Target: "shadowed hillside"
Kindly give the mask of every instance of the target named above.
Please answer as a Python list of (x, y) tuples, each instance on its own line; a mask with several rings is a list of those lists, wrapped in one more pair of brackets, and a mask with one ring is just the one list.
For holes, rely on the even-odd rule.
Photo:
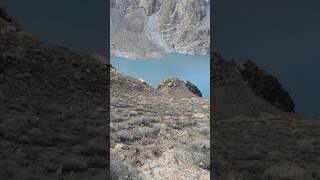
[(249, 61), (243, 64), (239, 65), (224, 60), (221, 55), (213, 54), (212, 78), (211, 82), (213, 86), (213, 105), (211, 113), (212, 120), (211, 148), (213, 153), (212, 155), (211, 174), (214, 178), (231, 180), (238, 179), (270, 179), (285, 180), (320, 179), (320, 159), (318, 158), (320, 154), (320, 121), (317, 119), (306, 117), (294, 112), (294, 103), (287, 91), (284, 90), (278, 80), (259, 68), (253, 63)]
[(108, 115), (105, 104), (108, 100), (107, 89), (107, 67), (94, 56), (69, 51), (65, 48), (46, 44), (36, 39), (27, 33), (21, 31), (17, 23), (1, 8), (0, 13), (0, 120), (0, 160), (0, 179), (102, 179), (106, 179), (106, 168), (108, 164), (106, 156), (107, 121)]

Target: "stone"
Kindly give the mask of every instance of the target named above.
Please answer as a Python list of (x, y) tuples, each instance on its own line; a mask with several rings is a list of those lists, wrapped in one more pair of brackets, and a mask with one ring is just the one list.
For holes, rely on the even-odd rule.
[(199, 89), (189, 81), (185, 82), (177, 78), (170, 77), (163, 80), (161, 80), (159, 85), (158, 88), (161, 92), (169, 94), (175, 94), (176, 96), (185, 97), (191, 97), (195, 96), (198, 97), (202, 97), (202, 95)]

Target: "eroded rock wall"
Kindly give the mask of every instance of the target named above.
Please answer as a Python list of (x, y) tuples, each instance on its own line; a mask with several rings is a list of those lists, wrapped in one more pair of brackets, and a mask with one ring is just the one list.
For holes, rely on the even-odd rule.
[(127, 0), (113, 0), (111, 3), (111, 55), (126, 57), (130, 59), (146, 59), (160, 57), (172, 52), (195, 55), (208, 55), (209, 51), (210, 27), (210, 18), (209, 5), (207, 1), (203, 0), (195, 1), (197, 0), (135, 0), (131, 1)]

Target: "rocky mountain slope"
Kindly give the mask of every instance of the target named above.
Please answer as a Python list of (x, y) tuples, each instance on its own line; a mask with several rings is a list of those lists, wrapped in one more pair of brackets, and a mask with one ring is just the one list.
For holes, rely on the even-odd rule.
[(111, 10), (110, 22), (111, 28), (111, 55), (126, 57), (130, 59), (144, 59), (160, 57), (172, 52), (176, 52), (184, 54), (201, 55), (209, 55), (210, 20), (209, 3), (205, 0), (131, 0), (110, 0)]
[(72, 52), (62, 47), (48, 45), (36, 39), (21, 30), (15, 20), (9, 17), (2, 7), (0, 13), (0, 146), (0, 179), (28, 179), (32, 180), (53, 179), (106, 179), (106, 169), (108, 162), (106, 157), (107, 122), (108, 115), (106, 104), (108, 100), (107, 91), (107, 70), (105, 63), (98, 60), (91, 55)]
[(157, 90), (140, 81), (123, 75), (112, 69), (111, 74), (111, 153), (121, 161), (125, 163), (131, 173), (127, 173), (125, 177), (121, 176), (122, 178), (143, 179), (209, 179), (209, 154), (210, 149), (209, 142), (210, 131), (209, 126), (209, 102), (192, 93), (187, 84), (177, 79), (171, 78), (162, 81)]
[(211, 176), (216, 179), (237, 180), (266, 179), (288, 180), (319, 179), (320, 177), (320, 137), (320, 123), (319, 119), (309, 117), (305, 117), (300, 114), (294, 112), (294, 102), (286, 91), (282, 89), (279, 81), (257, 67), (251, 62), (247, 62), (241, 65), (227, 62), (219, 54), (214, 54), (212, 60), (212, 77), (211, 82), (213, 86), (213, 94), (211, 114), (212, 131), (211, 138), (212, 162), (211, 167)]
[[(109, 179), (106, 169), (109, 163), (106, 156), (108, 148), (106, 140), (108, 136), (108, 113), (107, 102), (111, 103), (111, 110), (110, 114), (111, 140), (111, 178), (116, 179), (209, 179), (209, 102), (199, 97), (200, 93), (196, 87), (189, 82), (185, 82), (172, 78), (163, 81), (158, 89), (152, 88), (142, 81), (122, 75), (112, 68), (110, 73), (111, 79), (111, 102), (109, 101), (108, 84), (109, 67), (100, 55), (96, 54), (91, 55), (82, 53), (72, 52), (65, 48), (46, 44), (36, 39), (27, 33), (20, 30), (18, 24), (1, 9), (0, 14), (0, 125), (0, 179), (71, 179)], [(176, 92), (184, 92), (181, 96), (177, 96)]]

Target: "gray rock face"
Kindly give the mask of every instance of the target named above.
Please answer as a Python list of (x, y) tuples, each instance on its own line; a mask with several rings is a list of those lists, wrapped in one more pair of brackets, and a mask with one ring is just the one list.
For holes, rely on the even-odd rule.
[(111, 55), (116, 56), (122, 56), (131, 59), (144, 59), (160, 57), (172, 52), (176, 52), (184, 54), (199, 55), (208, 55), (209, 51), (210, 27), (210, 15), (208, 2), (204, 0), (131, 0), (112, 0), (111, 3)]
[(209, 23), (209, 6), (205, 0), (162, 0), (161, 3), (161, 7), (159, 10), (158, 18), (159, 16), (158, 25), (159, 29), (163, 37), (164, 37), (168, 44), (172, 46), (175, 51), (181, 53), (185, 54), (202, 55), (207, 55), (209, 51), (209, 40), (210, 36)]
[(139, 8), (143, 8), (144, 9), (146, 14), (149, 15), (153, 14), (156, 11), (160, 4), (160, 1), (158, 0), (111, 0), (110, 3), (110, 7), (113, 8), (119, 9), (122, 12), (126, 14), (130, 13), (134, 11)]
[(168, 94), (174, 94), (175, 96), (184, 97), (190, 97), (195, 96), (202, 97), (202, 95), (199, 89), (189, 81), (185, 82), (177, 78), (167, 78), (163, 80), (162, 80), (159, 85), (158, 88), (161, 92), (164, 92)]

